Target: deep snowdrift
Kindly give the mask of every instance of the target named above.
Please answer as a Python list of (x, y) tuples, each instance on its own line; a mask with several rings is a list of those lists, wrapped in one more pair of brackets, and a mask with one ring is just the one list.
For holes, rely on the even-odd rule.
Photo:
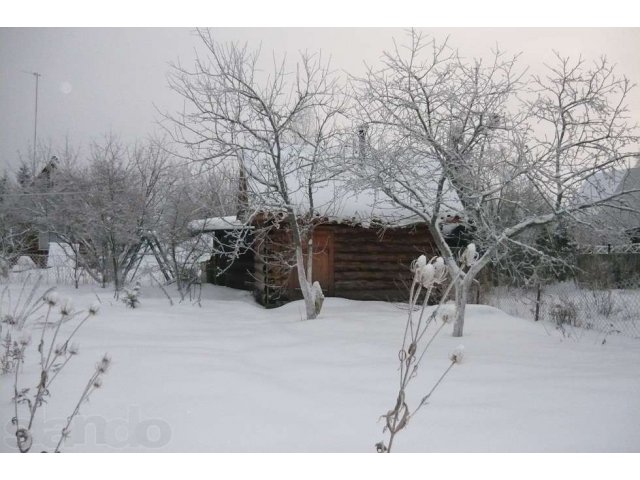
[[(397, 354), (402, 336), (406, 312), (401, 305), (328, 298), (320, 319), (305, 322), (301, 302), (266, 311), (254, 303), (248, 293), (206, 285), (201, 308), (188, 302), (172, 306), (158, 289), (143, 288), (140, 308), (133, 310), (114, 300), (109, 291), (84, 287), (79, 292), (63, 286), (58, 293), (71, 296), (77, 309), (85, 309), (100, 296), (102, 311), (79, 331), (80, 354), (74, 358), (53, 386), (51, 398), (35, 424), (36, 450), (51, 449), (98, 359), (107, 351), (114, 362), (102, 386), (82, 408), (63, 451), (362, 452), (373, 452), (375, 443), (385, 438), (379, 417), (394, 405), (397, 383)], [(558, 332), (485, 306), (469, 306), (464, 338), (465, 356), (463, 363), (453, 368), (430, 402), (395, 439), (394, 451), (445, 452), (499, 452), (640, 451), (640, 342), (610, 335), (603, 346), (601, 334), (583, 335), (579, 341), (563, 338)], [(447, 354), (461, 342), (447, 325), (428, 352), (408, 400), (412, 407), (448, 364)], [(13, 379), (0, 376), (0, 418), (4, 426), (0, 451), (16, 451), (11, 424)], [(29, 360), (21, 373), (21, 387), (35, 386), (36, 345), (31, 344)]]

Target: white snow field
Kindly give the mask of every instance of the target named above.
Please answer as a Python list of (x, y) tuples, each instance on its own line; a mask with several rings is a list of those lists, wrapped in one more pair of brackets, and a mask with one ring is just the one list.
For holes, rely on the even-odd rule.
[[(131, 309), (113, 299), (112, 292), (88, 286), (58, 288), (59, 295), (72, 297), (76, 309), (86, 309), (100, 297), (102, 310), (82, 327), (76, 339), (81, 348), (53, 385), (49, 401), (38, 414), (33, 430), (35, 438), (33, 451), (53, 450), (61, 429), (102, 354), (108, 351), (113, 363), (101, 386), (82, 407), (62, 451), (73, 452), (131, 451), (228, 452), (373, 452), (376, 441), (387, 440), (379, 417), (394, 406), (398, 384), (397, 359), (407, 312), (398, 304), (328, 298), (319, 320), (303, 321), (304, 304), (298, 302), (267, 311), (253, 302), (250, 293), (204, 285), (201, 308), (188, 302), (171, 306), (160, 290), (143, 286), (140, 308)], [(531, 321), (513, 317), (491, 307), (471, 305), (468, 309), (464, 338), (453, 338), (448, 324), (428, 351), (408, 399), (412, 408), (448, 365), (448, 353), (461, 343), (466, 347), (464, 361), (452, 369), (431, 400), (394, 440), (394, 452), (640, 452), (640, 341), (613, 335), (602, 345), (602, 336), (592, 332), (575, 341)], [(0, 375), (1, 451), (16, 451), (11, 421), (13, 414), (13, 378)], [(19, 374), (20, 387), (35, 387), (38, 353), (32, 340), (26, 365)], [(40, 338), (37, 326), (31, 337)]]

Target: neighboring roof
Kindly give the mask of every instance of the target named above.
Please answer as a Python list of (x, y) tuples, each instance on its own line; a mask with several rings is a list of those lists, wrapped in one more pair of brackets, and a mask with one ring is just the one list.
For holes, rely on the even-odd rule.
[(621, 188), (624, 180), (628, 173), (628, 170), (614, 169), (606, 169), (608, 170), (599, 171), (585, 180), (578, 197), (579, 202), (585, 202), (596, 201), (612, 195)]
[[(628, 193), (623, 194), (615, 201), (623, 207), (632, 209), (636, 211), (621, 210), (615, 213), (616, 220), (625, 226), (627, 230), (636, 228), (640, 226), (640, 191)], [(617, 189), (616, 193), (633, 191), (634, 190), (640, 190), (640, 166), (629, 169)]]
[[(74, 250), (70, 244), (58, 242), (49, 242), (48, 246), (47, 267), (68, 267), (74, 265)], [(77, 245), (75, 245), (76, 249)]]
[(640, 189), (640, 165), (632, 168), (627, 171), (622, 183), (619, 187), (618, 191)]
[(622, 193), (632, 190), (640, 190), (640, 166), (627, 169), (612, 169), (598, 172), (585, 181), (577, 198), (577, 202), (588, 202), (601, 200), (619, 193), (623, 194), (608, 201), (596, 210), (596, 215), (593, 219), (593, 223), (603, 241), (614, 243), (621, 241), (628, 241), (628, 237), (620, 236), (623, 232), (631, 232), (640, 227), (640, 192)]

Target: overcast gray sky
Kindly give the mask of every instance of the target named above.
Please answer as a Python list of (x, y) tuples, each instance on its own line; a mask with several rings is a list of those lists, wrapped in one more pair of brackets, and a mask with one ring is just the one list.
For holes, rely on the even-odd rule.
[[(189, 29), (140, 28), (136, 29), (0, 28), (0, 168), (14, 172), (18, 164), (18, 151), (26, 152), (33, 138), (35, 77), (24, 72), (36, 71), (42, 74), (39, 93), (38, 139), (60, 145), (67, 135), (72, 144), (84, 146), (93, 138), (112, 132), (129, 141), (148, 135), (157, 129), (155, 105), (162, 110), (173, 110), (181, 107), (181, 99), (167, 87), (166, 76), (169, 62), (179, 60), (187, 66), (193, 59), (197, 40)], [(439, 38), (450, 35), (450, 43), (466, 56), (485, 55), (496, 43), (511, 53), (522, 52), (522, 63), (530, 65), (530, 72), (540, 71), (543, 62), (551, 60), (553, 49), (572, 56), (583, 55), (587, 60), (605, 54), (635, 83), (640, 79), (640, 29), (607, 28), (591, 29), (477, 28), (443, 29), (423, 29)], [(375, 63), (383, 50), (391, 47), (392, 37), (402, 38), (402, 29), (379, 28), (335, 29), (222, 28), (213, 30), (220, 40), (240, 40), (256, 46), (262, 43), (263, 51), (281, 53), (304, 49), (319, 50), (333, 58), (333, 67), (357, 74), (363, 71), (363, 61)], [(640, 120), (640, 89), (635, 90), (629, 103), (636, 119)]]

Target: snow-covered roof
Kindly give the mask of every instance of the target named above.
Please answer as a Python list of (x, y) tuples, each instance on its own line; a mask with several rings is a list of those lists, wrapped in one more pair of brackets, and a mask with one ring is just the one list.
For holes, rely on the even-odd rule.
[[(367, 167), (351, 159), (347, 167), (332, 165), (323, 172), (326, 178), (312, 186), (314, 213), (335, 222), (356, 223), (365, 226), (373, 222), (390, 226), (404, 226), (420, 223), (423, 219), (409, 209), (401, 207), (379, 189), (372, 188), (367, 178), (372, 173), (365, 171)], [(278, 182), (274, 179), (264, 175), (273, 175), (272, 172), (257, 170), (256, 163), (247, 162), (250, 210), (277, 211), (282, 210), (281, 199), (277, 192), (268, 188), (265, 184)], [(296, 171), (286, 176), (287, 186), (294, 209), (302, 215), (309, 212), (309, 194), (304, 175), (309, 172)], [(420, 168), (422, 193), (435, 203), (437, 181), (434, 175), (434, 168), (423, 156), (410, 159), (412, 173)], [(460, 213), (462, 209), (457, 195), (447, 183), (443, 196), (442, 211)], [(398, 160), (390, 157), (391, 163)], [(402, 198), (409, 203), (412, 199)], [(313, 172), (317, 179), (319, 172)], [(257, 163), (257, 158), (252, 160)]]
[(195, 233), (200, 233), (221, 230), (228, 230), (241, 229), (245, 227), (244, 223), (237, 218), (237, 216), (226, 216), (222, 217), (214, 217), (196, 220), (189, 223), (189, 229)]
[(332, 180), (316, 187), (314, 193), (314, 209), (321, 215), (334, 222), (353, 223), (361, 224), (366, 227), (373, 222), (394, 226), (400, 226), (411, 225), (422, 220), (412, 212), (392, 203), (385, 194), (370, 188), (355, 188), (348, 178), (344, 180)]

